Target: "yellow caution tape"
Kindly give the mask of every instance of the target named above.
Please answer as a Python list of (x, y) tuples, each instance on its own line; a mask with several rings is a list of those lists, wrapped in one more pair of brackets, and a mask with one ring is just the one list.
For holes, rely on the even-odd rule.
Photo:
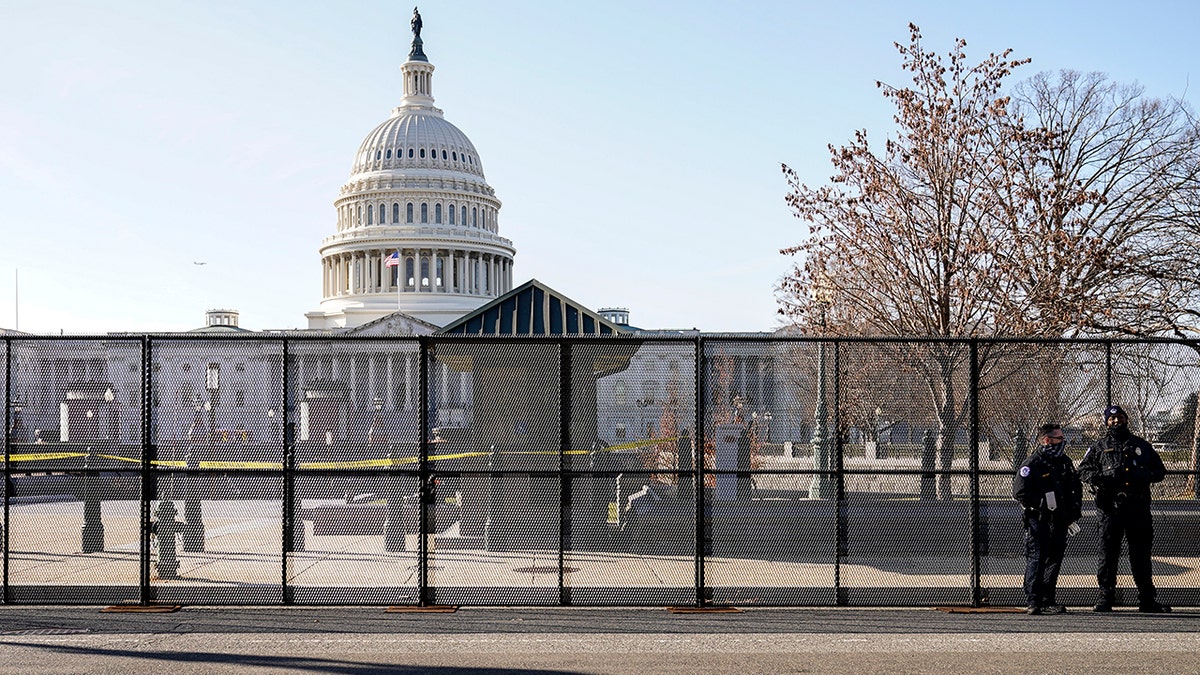
[(93, 456), (95, 456), (103, 458), (134, 463), (141, 463), (142, 459), (131, 458), (119, 456), (104, 454), (97, 454)]
[[(403, 457), (350, 461), (310, 462), (299, 463), (298, 467), (302, 469), (354, 469), (399, 466), (419, 463), (420, 457)], [(26, 453), (9, 455), (9, 460), (14, 462), (27, 461), (42, 461), (88, 457), (95, 457), (140, 464), (142, 459), (99, 453), (58, 452), (54, 453)], [(281, 470), (284, 465), (280, 462), (213, 461), (201, 461), (198, 466), (202, 469), (254, 469)], [(609, 452), (633, 449), (677, 441), (679, 437), (656, 439), (647, 439), (591, 450), (565, 450), (562, 455), (585, 455), (594, 452)], [(492, 456), (491, 451), (473, 451), (429, 456), (428, 461), (439, 461)], [(177, 460), (157, 460), (149, 462), (154, 466), (174, 468), (188, 468), (188, 462)], [(543, 451), (504, 451), (497, 454), (510, 455), (558, 455), (558, 451), (547, 450)]]
[(283, 468), (282, 462), (244, 462), (222, 461), (201, 461), (198, 468), (205, 469), (276, 469), (278, 470)]
[(40, 461), (83, 457), (87, 457), (89, 453), (75, 453), (59, 452), (57, 453), (25, 453), (9, 455), (9, 461)]

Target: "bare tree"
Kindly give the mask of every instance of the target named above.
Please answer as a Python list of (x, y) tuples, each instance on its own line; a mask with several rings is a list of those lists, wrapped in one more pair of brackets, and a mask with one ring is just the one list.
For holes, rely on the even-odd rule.
[[(811, 290), (818, 286), (828, 312), (827, 332), (838, 334), (953, 337), (1058, 337), (1089, 334), (1154, 335), (1200, 333), (1200, 282), (1194, 272), (1200, 231), (1200, 128), (1182, 101), (1147, 99), (1140, 88), (1112, 84), (1100, 75), (1040, 75), (1015, 89), (1014, 99), (1001, 93), (1008, 76), (1027, 60), (1012, 60), (1008, 50), (969, 67), (960, 39), (945, 59), (924, 50), (919, 29), (910, 25), (910, 44), (897, 46), (913, 86), (901, 88), (878, 84), (895, 109), (896, 132), (877, 153), (861, 130), (846, 147), (829, 147), (835, 172), (829, 185), (810, 188), (784, 165), (794, 215), (811, 224), (806, 240), (781, 252), (799, 259), (777, 290), (782, 314), (811, 329), (818, 304)], [(970, 413), (964, 385), (969, 362), (966, 344), (933, 341), (899, 355), (925, 381), (938, 421), (937, 453), (941, 471), (950, 468), (954, 435)], [(992, 357), (993, 347), (981, 344), (977, 362), (984, 385), (1000, 386), (1011, 378), (1005, 359)], [(949, 496), (949, 481), (944, 472), (936, 490), (940, 498)]]
[[(1195, 271), (1200, 256), (1200, 125), (1190, 107), (1181, 99), (1147, 97), (1140, 86), (1114, 83), (1102, 74), (1064, 71), (1054, 74), (1041, 73), (1015, 88), (1009, 122), (1037, 128), (1037, 137), (1007, 135), (1028, 141), (1021, 150), (1008, 145), (1009, 172), (1002, 174), (1009, 197), (1010, 247), (999, 253), (1016, 276), (1008, 311), (1024, 312), (1069, 334), (1197, 337), (1200, 333), (1200, 277)], [(1200, 470), (1200, 424), (1192, 424), (1192, 466)], [(1200, 345), (1191, 341), (1188, 346), (1200, 356)]]
[[(820, 304), (828, 307), (828, 332), (904, 336), (962, 337), (1028, 332), (1023, 314), (996, 311), (1010, 291), (1011, 279), (995, 273), (993, 244), (1004, 209), (991, 185), (1005, 158), (996, 145), (1011, 143), (1005, 134), (1020, 127), (1007, 122), (1007, 98), (999, 94), (1004, 81), (1022, 61), (1009, 59), (1010, 53), (992, 54), (977, 65), (967, 64), (964, 40), (958, 40), (946, 60), (924, 49), (918, 27), (910, 25), (910, 45), (896, 45), (913, 85), (903, 88), (877, 83), (896, 109), (897, 136), (886, 140), (882, 155), (873, 150), (863, 129), (847, 147), (829, 147), (835, 171), (831, 184), (814, 189), (804, 185), (790, 168), (783, 166), (790, 188), (787, 200), (796, 216), (811, 223), (810, 236), (800, 245), (781, 251), (802, 259), (790, 276), (783, 278), (779, 291), (782, 313), (810, 326)], [(895, 355), (923, 377), (938, 420), (937, 452), (943, 471), (950, 468), (955, 434), (968, 412), (965, 386), (968, 348), (960, 342), (933, 342)], [(937, 490), (940, 498), (950, 498), (950, 477), (944, 473)], [(817, 298), (810, 293), (817, 285), (826, 290)], [(923, 482), (922, 495), (929, 496), (931, 486)]]
[(1023, 313), (1064, 334), (1082, 333), (1149, 335), (1200, 333), (1200, 327), (1190, 324), (1200, 287), (1195, 270), (1196, 239), (1200, 226), (1194, 207), (1200, 187), (1200, 128), (1184, 101), (1146, 97), (1140, 86), (1112, 83), (1103, 74), (1065, 71), (1055, 74), (1041, 73), (1015, 87), (1008, 122), (1012, 127), (1003, 146), (1005, 171), (995, 174), (1008, 232), (994, 252), (1014, 281), (1005, 311)]

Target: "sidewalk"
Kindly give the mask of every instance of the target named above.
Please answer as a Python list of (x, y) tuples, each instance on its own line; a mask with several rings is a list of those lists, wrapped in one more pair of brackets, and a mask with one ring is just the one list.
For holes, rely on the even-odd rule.
[(449, 614), (387, 614), (380, 608), (238, 608), (189, 607), (167, 614), (111, 614), (94, 607), (0, 607), (0, 673), (132, 673), (169, 671), (176, 675), (217, 672), (254, 673), (433, 673), (437, 675), (484, 675), (544, 673), (861, 673), (1196, 672), (1195, 654), (1200, 652), (1200, 611), (1187, 610), (1168, 615), (1142, 615), (1124, 610), (1105, 615), (1079, 611), (1053, 617), (1006, 613), (954, 614), (928, 609), (755, 609), (735, 614), (672, 614), (662, 609), (600, 609), (472, 608)]

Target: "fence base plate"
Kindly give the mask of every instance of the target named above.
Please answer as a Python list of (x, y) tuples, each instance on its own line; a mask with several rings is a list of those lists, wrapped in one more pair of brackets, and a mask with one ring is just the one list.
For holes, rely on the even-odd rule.
[(384, 613), (455, 613), (459, 607), (451, 605), (441, 605), (419, 606), (389, 606)]
[(181, 605), (158, 605), (154, 604), (148, 605), (141, 605), (129, 604), (127, 605), (115, 605), (103, 608), (99, 611), (106, 613), (169, 613), (177, 611), (181, 609)]
[(665, 608), (671, 613), (682, 614), (705, 613), (742, 613), (743, 610), (730, 606), (707, 606), (703, 607), (687, 606), (673, 606)]
[(1025, 609), (1016, 607), (1001, 607), (983, 606), (979, 607), (961, 606), (944, 606), (935, 608), (936, 610), (948, 613), (1024, 613)]

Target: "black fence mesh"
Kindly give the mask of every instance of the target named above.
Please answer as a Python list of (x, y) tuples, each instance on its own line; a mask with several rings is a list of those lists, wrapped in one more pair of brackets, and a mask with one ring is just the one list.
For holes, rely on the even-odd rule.
[[(1200, 603), (1200, 503), (1196, 499), (1196, 393), (1200, 388), (1198, 346), (1188, 342), (828, 340), (735, 337), (498, 339), (426, 338), (5, 338), (2, 369), (7, 411), (4, 441), (4, 597), (7, 602), (89, 603), (151, 601), (209, 604), (838, 605), (1020, 604), (1024, 558), (1020, 513), (1011, 497), (1012, 473), (1036, 446), (1035, 427), (1048, 420), (1062, 423), (1075, 462), (1102, 433), (1098, 412), (1109, 401), (1120, 403), (1166, 462), (1168, 478), (1154, 487), (1155, 579), (1166, 602)], [(1070, 540), (1058, 599), (1083, 604), (1095, 599), (1096, 518), (1086, 504), (1080, 533)], [(1118, 584), (1127, 596), (1133, 585), (1123, 559)]]

